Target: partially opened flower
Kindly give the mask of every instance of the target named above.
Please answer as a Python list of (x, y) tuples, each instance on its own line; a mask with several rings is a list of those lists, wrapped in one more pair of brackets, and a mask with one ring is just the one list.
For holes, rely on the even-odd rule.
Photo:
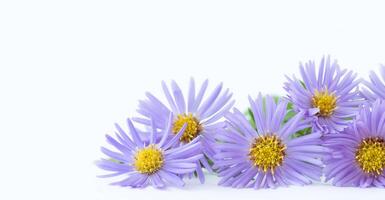
[[(171, 130), (173, 134), (177, 134), (186, 122), (187, 126), (177, 145), (183, 145), (188, 144), (199, 136), (201, 136), (201, 142), (203, 151), (206, 156), (211, 159), (213, 154), (212, 144), (214, 141), (213, 136), (219, 128), (222, 128), (223, 124), (218, 122), (222, 117), (224, 113), (230, 109), (234, 103), (234, 101), (230, 101), (232, 95), (228, 89), (222, 93), (222, 84), (218, 85), (210, 95), (204, 99), (204, 97), (208, 84), (207, 80), (203, 83), (196, 95), (195, 84), (194, 79), (191, 79), (187, 99), (186, 99), (181, 90), (174, 80), (171, 83), (171, 93), (164, 81), (162, 84), (162, 88), (168, 103), (168, 107), (157, 98), (150, 93), (146, 93), (147, 99), (140, 102), (138, 112), (144, 116), (140, 118), (134, 118), (135, 121), (149, 126), (152, 118), (156, 128), (165, 129), (164, 123), (171, 112), (174, 113), (172, 118), (173, 122)], [(205, 157), (196, 163), (198, 167), (196, 172), (201, 182), (204, 183), (204, 176), (200, 165), (202, 165), (211, 172), (210, 166)]]
[(385, 100), (385, 67), (383, 64), (380, 69), (380, 76), (381, 74), (380, 78), (375, 72), (371, 71), (370, 72), (369, 79), (370, 77), (370, 82), (365, 80), (364, 79), (363, 84), (368, 88), (362, 88), (361, 95), (370, 101), (374, 101), (377, 99), (381, 99)]
[(132, 123), (128, 118), (127, 122), (129, 129), (129, 135), (118, 125), (116, 125), (117, 130), (116, 139), (106, 134), (107, 141), (118, 151), (113, 151), (103, 147), (102, 146), (101, 151), (110, 158), (102, 159), (96, 162), (97, 166), (112, 173), (100, 177), (124, 176), (123, 180), (112, 183), (113, 185), (128, 186), (135, 188), (138, 187), (145, 187), (150, 184), (157, 188), (162, 188), (169, 184), (179, 186), (184, 186), (182, 175), (190, 173), (196, 170), (196, 162), (204, 157), (203, 156), (198, 138), (183, 146), (172, 148), (182, 136), (186, 128), (186, 124), (182, 126), (179, 132), (173, 137), (167, 137), (170, 135), (172, 122), (170, 117), (170, 121), (167, 125), (165, 130), (161, 133), (162, 137), (157, 140), (157, 133), (154, 128), (150, 133), (149, 140), (142, 140)]
[(318, 75), (316, 72), (315, 62), (310, 61), (303, 66), (301, 63), (300, 70), (302, 78), (301, 81), (294, 76), (291, 78), (287, 77), (288, 81), (285, 85), (285, 88), (288, 93), (288, 98), (293, 104), (295, 110), (305, 112), (305, 117), (313, 119), (313, 129), (320, 130), (324, 133), (336, 133), (342, 131), (348, 125), (358, 112), (359, 106), (363, 102), (360, 98), (357, 87), (360, 81), (352, 71), (341, 70), (335, 60), (332, 64), (329, 57), (327, 59), (323, 58), (319, 66)]
[(287, 110), (287, 103), (285, 100), (275, 103), (273, 97), (266, 97), (266, 104), (260, 94), (256, 101), (249, 98), (256, 128), (252, 127), (244, 115), (235, 108), (233, 113), (226, 114), (227, 126), (223, 133), (215, 136), (218, 141), (216, 147), (217, 153), (214, 157), (215, 167), (219, 168), (218, 174), (221, 178), (219, 185), (228, 186), (239, 188), (245, 187), (264, 188), (274, 188), (278, 186), (284, 186), (293, 184), (302, 185), (310, 184), (312, 180), (319, 181), (321, 174), (322, 161), (320, 159), (326, 151), (325, 147), (320, 146), (322, 133), (316, 132), (301, 137), (293, 138), (293, 134), (310, 126), (308, 122), (303, 120), (303, 113), (301, 112), (296, 115), (287, 122), (283, 123)]
[(377, 100), (371, 105), (366, 105), (361, 111), (357, 120), (347, 128), (340, 134), (326, 135), (324, 145), (328, 147), (332, 150), (329, 156), (325, 160), (326, 165), (325, 170), (326, 181), (332, 180), (332, 184), (338, 186), (350, 186), (369, 187), (373, 186), (378, 187), (385, 187), (385, 105), (384, 101)]

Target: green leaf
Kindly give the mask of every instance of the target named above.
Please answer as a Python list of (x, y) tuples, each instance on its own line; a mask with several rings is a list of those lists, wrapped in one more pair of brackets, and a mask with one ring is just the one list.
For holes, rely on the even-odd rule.
[(302, 81), (300, 81), (300, 82), (304, 89), (307, 89), (305, 83)]
[(245, 115), (251, 125), (255, 130), (256, 128), (255, 119), (251, 109), (249, 107), (245, 113)]
[(306, 135), (310, 134), (312, 131), (313, 130), (309, 127), (307, 128), (306, 128), (302, 130), (298, 131), (292, 135), (292, 138), (296, 138)]

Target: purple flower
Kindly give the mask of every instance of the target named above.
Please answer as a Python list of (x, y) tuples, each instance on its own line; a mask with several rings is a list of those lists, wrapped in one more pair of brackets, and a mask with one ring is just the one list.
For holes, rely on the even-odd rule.
[(371, 71), (370, 72), (369, 79), (370, 77), (370, 82), (365, 80), (364, 79), (363, 84), (368, 88), (362, 88), (361, 95), (365, 98), (372, 102), (376, 100), (377, 99), (381, 99), (385, 100), (385, 67), (383, 64), (380, 69), (381, 77), (381, 79), (375, 72)]
[(246, 118), (239, 110), (235, 109), (233, 113), (229, 113), (225, 116), (228, 121), (226, 128), (222, 133), (215, 136), (218, 142), (216, 145), (217, 153), (214, 157), (215, 159), (215, 167), (219, 168), (218, 173), (221, 178), (219, 185), (228, 186), (239, 188), (247, 187), (262, 188), (274, 188), (278, 186), (284, 186), (293, 184), (302, 185), (310, 184), (313, 180), (320, 181), (322, 162), (320, 158), (326, 151), (325, 147), (320, 146), (322, 133), (317, 132), (297, 138), (293, 138), (293, 134), (310, 126), (308, 121), (303, 120), (303, 111), (297, 114), (286, 123), (283, 122), (287, 111), (287, 103), (284, 99), (275, 104), (273, 97), (267, 96), (265, 104), (263, 97), (260, 95), (255, 101), (249, 97), (251, 108), (256, 126), (256, 128), (252, 127)]
[[(146, 125), (150, 125), (152, 119), (156, 128), (164, 129), (165, 121), (171, 112), (174, 113), (172, 117), (172, 134), (176, 134), (186, 122), (187, 126), (177, 145), (183, 145), (188, 144), (200, 135), (200, 140), (204, 154), (211, 160), (214, 152), (211, 145), (215, 142), (213, 136), (218, 129), (222, 128), (223, 124), (218, 122), (222, 117), (224, 113), (228, 111), (233, 105), (234, 101), (229, 102), (232, 96), (228, 89), (222, 93), (222, 84), (219, 84), (207, 98), (203, 99), (208, 85), (208, 79), (204, 82), (196, 94), (194, 79), (191, 79), (187, 98), (186, 100), (180, 88), (175, 81), (171, 81), (171, 93), (164, 81), (162, 83), (162, 87), (169, 106), (164, 105), (161, 101), (150, 93), (146, 93), (147, 99), (140, 101), (138, 112), (144, 116), (141, 118), (134, 118), (135, 121)], [(204, 182), (204, 177), (203, 172), (200, 166), (204, 166), (207, 170), (212, 171), (210, 166), (206, 158), (202, 158), (197, 164), (199, 166), (196, 171), (199, 178), (202, 183)]]
[(293, 106), (296, 111), (301, 111), (305, 112), (305, 117), (313, 119), (312, 128), (315, 130), (320, 130), (324, 133), (337, 133), (343, 130), (348, 125), (358, 112), (359, 105), (363, 103), (359, 96), (358, 85), (360, 81), (352, 71), (341, 70), (335, 60), (332, 64), (329, 57), (323, 58), (319, 66), (318, 74), (316, 74), (315, 62), (310, 61), (303, 66), (301, 63), (300, 69), (302, 80), (298, 80), (294, 75), (292, 78), (287, 77), (288, 81), (285, 85), (285, 89), (288, 93), (288, 100), (293, 103)]
[(336, 186), (385, 187), (385, 105), (384, 101), (377, 100), (371, 105), (366, 105), (362, 108), (356, 121), (348, 126), (341, 134), (326, 135), (324, 145), (332, 150), (329, 156), (325, 157), (325, 170), (326, 181), (332, 180), (332, 184)]
[(186, 124), (182, 126), (179, 132), (173, 137), (167, 137), (170, 135), (172, 123), (171, 118), (171, 114), (165, 129), (162, 133), (162, 137), (157, 137), (158, 132), (153, 129), (149, 134), (148, 140), (142, 140), (138, 132), (129, 119), (127, 121), (129, 129), (129, 137), (120, 126), (116, 124), (116, 128), (119, 133), (116, 133), (116, 139), (106, 134), (107, 142), (113, 146), (118, 151), (113, 151), (103, 147), (102, 146), (101, 151), (110, 158), (102, 159), (96, 162), (97, 166), (113, 173), (100, 176), (101, 177), (109, 177), (123, 175), (124, 179), (120, 181), (112, 183), (113, 185), (128, 186), (135, 188), (140, 187), (145, 187), (150, 184), (157, 188), (162, 188), (169, 184), (175, 185), (180, 187), (184, 185), (182, 175), (195, 171), (197, 167), (197, 162), (204, 157), (200, 149), (199, 136), (188, 144), (178, 147), (172, 148), (182, 136), (186, 128)]

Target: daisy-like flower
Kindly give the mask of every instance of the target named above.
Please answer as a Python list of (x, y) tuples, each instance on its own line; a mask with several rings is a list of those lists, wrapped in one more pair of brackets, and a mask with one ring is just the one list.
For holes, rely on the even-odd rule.
[(303, 120), (303, 111), (297, 114), (286, 123), (283, 122), (287, 112), (287, 102), (284, 100), (275, 103), (273, 98), (268, 96), (265, 103), (263, 98), (260, 94), (256, 101), (249, 98), (256, 128), (253, 128), (246, 118), (239, 110), (235, 109), (233, 113), (229, 113), (225, 116), (228, 121), (223, 134), (218, 134), (215, 136), (218, 141), (216, 145), (217, 153), (214, 157), (215, 159), (215, 167), (219, 168), (218, 174), (221, 178), (219, 185), (228, 186), (239, 188), (247, 187), (262, 188), (274, 188), (278, 186), (284, 186), (293, 184), (298, 185), (304, 185), (312, 183), (313, 180), (320, 181), (322, 162), (320, 158), (327, 151), (325, 147), (320, 146), (322, 133), (316, 132), (300, 137), (294, 138), (293, 134), (310, 126), (309, 122)]
[(326, 135), (324, 145), (328, 147), (332, 150), (329, 156), (325, 157), (325, 170), (326, 181), (332, 180), (332, 184), (338, 186), (379, 187), (385, 187), (385, 105), (384, 101), (377, 100), (371, 105), (365, 105), (360, 112), (358, 119), (340, 134)]
[(365, 80), (364, 79), (363, 84), (368, 88), (362, 88), (362, 89), (361, 93), (364, 98), (367, 99), (372, 102), (376, 100), (377, 99), (381, 99), (385, 100), (385, 67), (383, 64), (380, 69), (381, 78), (373, 71), (370, 71), (370, 76), (369, 74), (370, 82)]
[[(138, 112), (144, 117), (138, 118), (134, 118), (135, 121), (149, 126), (152, 118), (154, 121), (154, 125), (160, 129), (164, 129), (165, 119), (166, 121), (170, 113), (174, 113), (172, 119), (172, 134), (177, 134), (183, 125), (187, 122), (187, 126), (177, 145), (184, 145), (189, 143), (199, 136), (205, 156), (212, 160), (213, 152), (212, 145), (214, 141), (213, 136), (224, 124), (217, 121), (222, 118), (224, 113), (228, 111), (233, 105), (235, 101), (230, 101), (232, 95), (228, 89), (222, 92), (222, 84), (219, 84), (209, 96), (205, 100), (204, 97), (208, 84), (208, 79), (204, 82), (196, 94), (194, 79), (191, 79), (187, 98), (186, 100), (180, 88), (175, 81), (171, 81), (171, 93), (164, 81), (162, 84), (163, 91), (168, 102), (168, 107), (164, 104), (153, 95), (147, 92), (146, 95), (148, 99), (141, 101), (140, 100)], [(196, 172), (201, 182), (204, 183), (204, 176), (201, 166), (204, 166), (207, 170), (212, 171), (207, 159), (203, 157), (197, 164), (197, 170)]]
[(129, 137), (126, 133), (120, 126), (116, 124), (117, 133), (116, 134), (116, 139), (106, 134), (107, 142), (117, 149), (113, 151), (103, 147), (102, 146), (101, 151), (110, 158), (102, 159), (96, 162), (97, 166), (113, 173), (100, 176), (101, 177), (124, 176), (123, 180), (112, 183), (113, 185), (128, 186), (135, 188), (145, 187), (150, 184), (157, 188), (162, 188), (169, 184), (181, 187), (185, 185), (182, 179), (182, 175), (190, 173), (196, 170), (196, 162), (203, 158), (203, 156), (198, 138), (183, 146), (172, 148), (182, 136), (186, 128), (186, 123), (182, 127), (174, 137), (168, 137), (172, 129), (172, 115), (165, 129), (161, 132), (162, 136), (158, 140), (156, 128), (151, 131), (148, 140), (142, 140), (137, 130), (128, 118), (127, 122), (129, 129)]
[(312, 128), (315, 130), (320, 130), (324, 133), (338, 133), (348, 126), (359, 110), (359, 105), (363, 103), (363, 102), (360, 98), (359, 92), (357, 87), (360, 81), (352, 71), (342, 70), (340, 68), (335, 60), (332, 64), (329, 57), (322, 59), (319, 66), (318, 74), (316, 74), (315, 62), (310, 61), (303, 66), (301, 63), (300, 69), (302, 80), (297, 79), (294, 75), (292, 78), (287, 77), (288, 81), (285, 85), (285, 89), (288, 93), (288, 98), (293, 104), (294, 110), (299, 111), (305, 111), (305, 118), (312, 118), (313, 124)]

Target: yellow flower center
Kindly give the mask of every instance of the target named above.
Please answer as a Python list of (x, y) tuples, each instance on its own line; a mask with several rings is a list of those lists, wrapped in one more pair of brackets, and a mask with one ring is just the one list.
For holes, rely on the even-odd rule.
[(335, 109), (336, 107), (336, 103), (337, 99), (335, 95), (334, 94), (330, 94), (327, 90), (326, 90), (319, 92), (320, 91), (316, 91), (312, 99), (312, 103), (313, 107), (315, 107), (319, 109), (319, 116), (324, 117), (330, 117)]
[(249, 157), (253, 164), (261, 170), (265, 172), (269, 170), (274, 173), (275, 168), (281, 165), (286, 154), (285, 153), (286, 146), (282, 142), (276, 135), (269, 135), (256, 138), (249, 151)]
[(134, 165), (135, 169), (141, 173), (146, 174), (152, 174), (159, 170), (163, 165), (164, 161), (162, 152), (153, 145), (148, 146), (148, 147), (141, 149), (136, 153), (135, 158)]
[(191, 141), (198, 136), (201, 131), (202, 131), (202, 127), (197, 118), (195, 117), (190, 113), (188, 114), (179, 114), (173, 124), (173, 128), (172, 129), (174, 134), (177, 134), (186, 122), (187, 124), (187, 126), (183, 134), (180, 139), (181, 142), (187, 143)]
[(383, 171), (385, 168), (385, 143), (384, 139), (376, 137), (372, 138), (367, 138), (363, 140), (362, 141), (358, 147), (356, 151), (355, 157), (356, 161), (362, 170), (366, 173), (373, 175), (380, 175)]

